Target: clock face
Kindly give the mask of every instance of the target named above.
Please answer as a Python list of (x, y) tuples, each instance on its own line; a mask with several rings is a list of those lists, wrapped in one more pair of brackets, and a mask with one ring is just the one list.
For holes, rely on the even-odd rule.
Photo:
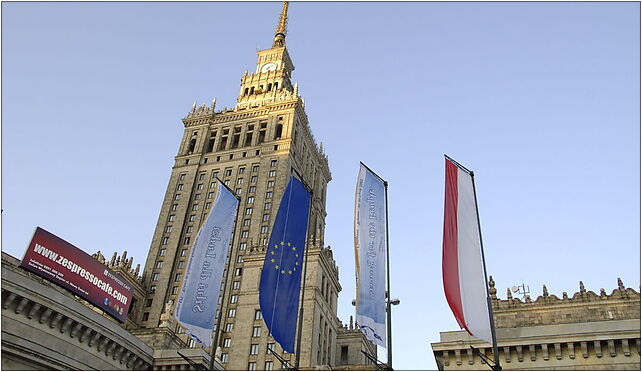
[(267, 63), (262, 66), (260, 71), (263, 72), (271, 71), (276, 70), (277, 65), (275, 63), (271, 62)]

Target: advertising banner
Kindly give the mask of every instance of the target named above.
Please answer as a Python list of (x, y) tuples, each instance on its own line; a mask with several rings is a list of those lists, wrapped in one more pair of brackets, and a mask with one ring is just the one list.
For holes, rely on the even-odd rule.
[(21, 267), (65, 288), (78, 295), (100, 308), (121, 322), (125, 322), (131, 302), (133, 293), (132, 286), (118, 274), (75, 246), (41, 228), (37, 227), (21, 263)]

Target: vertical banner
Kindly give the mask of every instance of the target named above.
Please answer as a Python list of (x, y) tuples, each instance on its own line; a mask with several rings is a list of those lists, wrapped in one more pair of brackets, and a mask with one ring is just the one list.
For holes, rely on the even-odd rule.
[(175, 313), (177, 321), (186, 329), (186, 333), (195, 340), (206, 347), (211, 345), (213, 327), (221, 284), (227, 255), (235, 223), (237, 213), (238, 199), (218, 180), (218, 184), (215, 199), (209, 215), (197, 235), (190, 254)]
[(366, 337), (378, 345), (386, 348), (386, 299), (385, 295), (386, 273), (386, 229), (385, 192), (384, 181), (361, 163), (356, 189), (355, 204), (355, 251), (357, 295), (356, 300), (356, 320)]
[(303, 263), (305, 252), (305, 244), (311, 195), (297, 178), (292, 176), (283, 194), (271, 233), (261, 274), (259, 290), (259, 302), (264, 321), (274, 339), (280, 344), (284, 351), (293, 353), (295, 348), (295, 340)]
[(481, 249), (481, 238), (472, 176), (471, 172), (447, 157), (445, 163), (446, 171), (442, 264), (443, 285), (447, 301), (459, 325), (473, 336), (492, 343), (492, 335), (486, 288), (486, 278), (484, 273)]

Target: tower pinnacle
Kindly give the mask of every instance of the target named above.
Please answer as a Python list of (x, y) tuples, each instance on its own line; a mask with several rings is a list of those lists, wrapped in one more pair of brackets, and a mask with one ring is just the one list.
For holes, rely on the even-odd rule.
[(285, 44), (285, 38), (287, 31), (287, 14), (289, 1), (284, 1), (282, 10), (277, 27), (275, 33), (275, 37), (273, 43), (273, 48), (278, 47), (283, 47)]

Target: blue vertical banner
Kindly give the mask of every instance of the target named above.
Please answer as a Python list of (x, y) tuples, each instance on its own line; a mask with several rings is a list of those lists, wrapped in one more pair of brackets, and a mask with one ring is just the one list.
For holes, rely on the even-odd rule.
[(295, 348), (295, 340), (298, 311), (306, 236), (311, 195), (297, 178), (292, 176), (283, 194), (271, 233), (262, 270), (259, 289), (259, 301), (263, 318), (272, 335), (285, 351), (293, 353)]
[(206, 347), (211, 346), (214, 322), (223, 273), (236, 218), (239, 201), (219, 180), (216, 195), (209, 214), (205, 222), (200, 229), (192, 247), (179, 296), (175, 313), (177, 321), (186, 329), (186, 333), (193, 339)]
[(386, 273), (386, 229), (385, 190), (384, 181), (361, 163), (357, 184), (355, 199), (355, 219), (354, 224), (355, 244), (356, 284), (357, 293), (356, 298), (356, 321), (365, 336), (379, 346), (386, 347), (386, 300), (385, 295)]

